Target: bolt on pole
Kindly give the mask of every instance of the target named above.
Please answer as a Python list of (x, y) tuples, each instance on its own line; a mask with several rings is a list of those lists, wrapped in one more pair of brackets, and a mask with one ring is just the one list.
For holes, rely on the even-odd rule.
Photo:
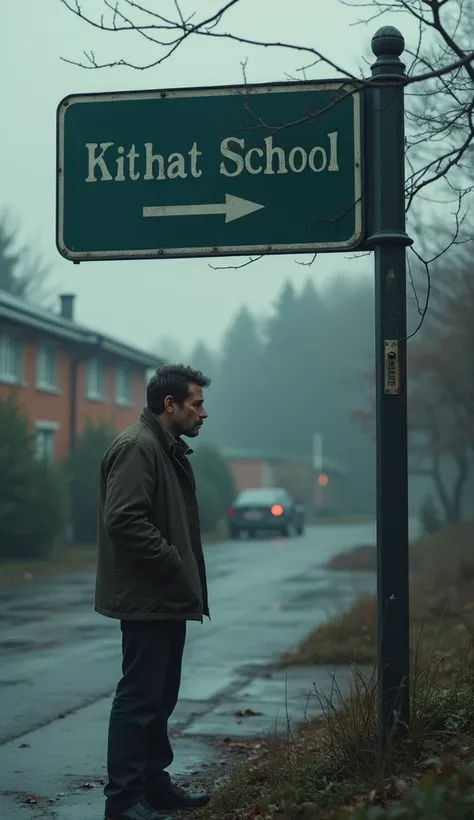
[(372, 40), (372, 50), (376, 58), (368, 91), (368, 137), (370, 149), (368, 158), (367, 191), (370, 199), (368, 244), (375, 252), (376, 421), (377, 458), (377, 585), (380, 716), (380, 742), (383, 750), (408, 729), (410, 715), (409, 692), (410, 655), (409, 650), (409, 557), (407, 436), (406, 247), (412, 242), (406, 233), (405, 206), (405, 172), (404, 101), (405, 67), (400, 58), (405, 46), (403, 35), (395, 28), (387, 26), (378, 30)]

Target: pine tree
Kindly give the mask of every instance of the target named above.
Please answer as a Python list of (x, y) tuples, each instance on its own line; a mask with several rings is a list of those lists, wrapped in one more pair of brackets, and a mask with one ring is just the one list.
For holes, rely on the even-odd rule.
[(198, 369), (212, 380), (218, 372), (219, 364), (216, 356), (208, 347), (204, 342), (199, 340), (192, 351), (190, 358), (190, 363), (191, 367)]
[(328, 385), (328, 403), (332, 409), (332, 423), (326, 425), (327, 432), (325, 441), (326, 453), (347, 466), (346, 493), (353, 512), (372, 512), (375, 507), (375, 444), (351, 421), (354, 408), (363, 407), (366, 401), (367, 383), (361, 374), (373, 370), (374, 352), (374, 306), (373, 283), (369, 278), (345, 280), (341, 277), (336, 279), (324, 296), (332, 329), (330, 335), (332, 342), (327, 349), (328, 363), (332, 377)]
[(70, 488), (71, 506), (71, 518), (74, 540), (85, 543), (92, 543), (96, 542), (98, 509), (98, 480), (102, 458), (106, 450), (113, 440), (116, 434), (112, 427), (106, 423), (94, 424), (88, 420), (67, 460), (66, 465)]
[(267, 323), (262, 372), (262, 403), (265, 422), (262, 431), (261, 447), (270, 455), (284, 455), (294, 453), (300, 434), (298, 412), (300, 401), (297, 391), (300, 383), (300, 360), (301, 352), (298, 348), (297, 336), (299, 321), (298, 297), (292, 283), (289, 279), (284, 285), (276, 300), (273, 314)]
[(235, 486), (233, 476), (227, 462), (216, 447), (207, 444), (198, 446), (192, 460), (196, 481), (201, 523), (204, 531), (212, 532), (220, 521), (224, 520), (226, 512), (234, 500), (235, 494)]
[(5, 400), (0, 402), (0, 557), (20, 559), (42, 556), (52, 547), (55, 537), (62, 531), (65, 521), (65, 511), (66, 501), (63, 482), (56, 469), (47, 462), (36, 457), (33, 436), (28, 418), (19, 407), (13, 393)]
[(189, 361), (190, 365), (200, 371), (206, 376), (211, 379), (211, 386), (204, 391), (204, 406), (209, 416), (209, 421), (206, 421), (199, 435), (199, 444), (209, 444), (217, 440), (218, 431), (216, 426), (218, 416), (217, 412), (218, 406), (216, 402), (216, 392), (219, 388), (217, 379), (219, 372), (219, 362), (218, 358), (207, 346), (204, 342), (198, 341), (191, 354)]
[(0, 218), (0, 289), (8, 292), (17, 297), (34, 301), (43, 302), (50, 299), (52, 294), (44, 287), (49, 273), (48, 268), (35, 252), (28, 248), (18, 246), (17, 234), (8, 227), (6, 215)]
[(266, 351), (268, 351), (270, 357), (287, 357), (291, 346), (291, 341), (297, 325), (297, 297), (294, 286), (289, 279), (284, 284), (274, 306), (274, 312), (267, 322), (265, 337), (266, 337)]
[(16, 242), (16, 237), (14, 233), (8, 230), (6, 222), (4, 218), (0, 223), (0, 289), (8, 292), (16, 296), (24, 296), (24, 284), (18, 274), (18, 269), (21, 253), (12, 249)]
[(161, 335), (157, 340), (154, 347), (160, 358), (168, 363), (172, 363), (174, 364), (183, 362), (186, 356), (180, 343), (175, 338), (165, 335)]
[(217, 415), (218, 406), (216, 392), (219, 388), (218, 382), (219, 366), (219, 362), (218, 358), (207, 346), (204, 342), (198, 341), (193, 350), (190, 356), (189, 361), (190, 366), (201, 371), (203, 374), (211, 379), (211, 384), (209, 388), (204, 391), (205, 408), (209, 416), (209, 421), (205, 423), (200, 433), (199, 440), (200, 443), (211, 443), (217, 440), (216, 436), (218, 432), (216, 427), (218, 414)]
[(294, 347), (298, 361), (297, 370), (299, 376), (297, 390), (299, 398), (299, 422), (296, 430), (297, 436), (295, 444), (296, 454), (303, 456), (311, 456), (314, 433), (324, 433), (327, 426), (332, 424), (333, 408), (328, 400), (329, 394), (329, 387), (334, 379), (329, 360), (333, 335), (335, 328), (331, 326), (328, 311), (323, 298), (317, 290), (312, 280), (308, 278), (297, 300), (297, 308), (298, 320), (295, 328)]
[(262, 342), (257, 330), (255, 320), (247, 307), (242, 307), (231, 324), (224, 338), (220, 370), (214, 384), (215, 408), (216, 417), (212, 422), (212, 426), (215, 431), (215, 441), (221, 445), (244, 449), (260, 448), (260, 416), (263, 409), (262, 388)]

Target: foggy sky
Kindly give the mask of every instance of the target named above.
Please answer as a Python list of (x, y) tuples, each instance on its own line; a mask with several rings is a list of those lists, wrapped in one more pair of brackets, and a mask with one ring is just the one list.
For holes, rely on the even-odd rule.
[[(238, 83), (242, 81), (242, 62), (247, 58), (247, 82), (276, 81), (303, 76), (296, 70), (309, 61), (306, 57), (278, 50), (257, 49), (224, 41), (193, 38), (161, 67), (143, 73), (124, 68), (90, 71), (61, 62), (62, 55), (80, 60), (83, 49), (94, 50), (99, 61), (125, 56), (138, 62), (157, 53), (145, 48), (143, 39), (134, 34), (122, 35), (101, 33), (79, 20), (57, 0), (1, 0), (0, 46), (2, 78), (0, 94), (3, 126), (1, 134), (2, 175), (0, 194), (0, 211), (8, 208), (21, 231), (22, 240), (30, 240), (53, 269), (53, 281), (59, 290), (77, 293), (77, 320), (147, 349), (154, 346), (157, 337), (175, 336), (186, 349), (199, 337), (215, 347), (231, 317), (244, 302), (259, 315), (266, 315), (284, 279), (290, 275), (297, 286), (310, 274), (317, 284), (339, 271), (352, 278), (372, 269), (371, 259), (348, 259), (345, 254), (320, 255), (311, 269), (295, 264), (295, 257), (267, 257), (241, 270), (211, 270), (206, 259), (121, 262), (93, 262), (74, 266), (59, 256), (55, 247), (55, 111), (60, 99), (70, 93)], [(335, 0), (293, 0), (278, 7), (272, 0), (242, 0), (224, 26), (248, 36), (305, 44), (321, 48), (338, 63), (357, 73), (377, 26), (390, 23), (402, 28), (406, 37), (414, 28), (400, 13), (393, 20), (373, 21), (367, 26), (350, 26), (363, 15), (364, 9), (349, 9)], [(211, 13), (219, 4), (213, 0), (187, 0), (183, 7)], [(335, 76), (334, 71), (319, 67), (308, 71), (307, 79)], [(160, 0), (160, 11), (173, 13), (174, 4), (169, 0)], [(84, 9), (103, 5), (97, 0), (85, 0)], [(231, 264), (233, 260), (222, 260), (216, 264)]]

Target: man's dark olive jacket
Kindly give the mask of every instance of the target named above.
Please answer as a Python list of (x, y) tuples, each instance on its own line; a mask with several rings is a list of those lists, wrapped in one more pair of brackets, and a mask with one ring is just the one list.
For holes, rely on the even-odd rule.
[(145, 409), (138, 422), (120, 433), (105, 453), (101, 466), (98, 532), (98, 564), (96, 581), (95, 610), (105, 616), (125, 620), (203, 620), (203, 615), (209, 615), (206, 575), (201, 539), (194, 477), (187, 455), (192, 452), (181, 440), (173, 437), (154, 414)]

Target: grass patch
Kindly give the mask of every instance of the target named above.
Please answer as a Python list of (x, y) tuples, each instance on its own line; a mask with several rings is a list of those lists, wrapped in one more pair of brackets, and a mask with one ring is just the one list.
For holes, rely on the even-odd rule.
[[(414, 577), (410, 591), (412, 646), (423, 628), (425, 638), (424, 645), (435, 646), (449, 658), (458, 651), (465, 652), (474, 633), (474, 522), (468, 522), (456, 527), (448, 527), (434, 535), (421, 537), (412, 547), (411, 560)], [(374, 663), (377, 655), (376, 596), (365, 596), (357, 601), (348, 611), (316, 628), (292, 651), (285, 654), (282, 659), (282, 665), (306, 665), (355, 663), (359, 664)]]
[(345, 515), (308, 515), (308, 524), (315, 526), (329, 526), (333, 525), (338, 526), (354, 524), (355, 525), (360, 525), (368, 523), (373, 523), (374, 519), (374, 515), (364, 514), (349, 514)]
[(97, 549), (95, 545), (61, 545), (54, 548), (50, 554), (41, 558), (18, 560), (0, 560), (0, 584), (10, 583), (23, 580), (28, 580), (51, 573), (72, 571), (96, 565)]
[[(465, 558), (474, 547), (474, 524), (471, 520), (455, 525), (448, 525), (435, 534), (425, 535), (416, 540), (410, 547), (410, 569), (414, 572), (424, 572), (434, 561), (436, 565), (451, 566), (455, 557)], [(328, 569), (338, 571), (376, 571), (376, 548), (374, 544), (364, 544), (332, 557), (324, 566)], [(450, 553), (454, 548), (455, 554)]]
[[(355, 820), (474, 820), (474, 655), (472, 648), (474, 625), (474, 522), (422, 538), (412, 547), (412, 566), (417, 569), (411, 589), (412, 646), (411, 681), (411, 724), (406, 741), (381, 755), (378, 746), (378, 688), (375, 673), (367, 678), (353, 666), (353, 677), (349, 699), (343, 699), (335, 684), (331, 698), (318, 694), (322, 716), (288, 733), (286, 739), (267, 738), (260, 759), (235, 770), (227, 784), (217, 792), (205, 814), (206, 820), (242, 820), (249, 817), (266, 820), (342, 820), (351, 816)], [(376, 605), (374, 596), (364, 596), (347, 612), (315, 629), (293, 652), (285, 654), (282, 664), (339, 664), (354, 661), (362, 665), (377, 660)]]
[(369, 664), (375, 661), (377, 649), (377, 619), (375, 598), (371, 596), (364, 596), (355, 603), (351, 610), (322, 625), (312, 632), (293, 650), (284, 654), (282, 658), (282, 666), (301, 665), (339, 665), (351, 662), (361, 664)]
[(457, 808), (457, 803), (467, 799), (463, 789), (470, 789), (469, 807), (474, 809), (474, 769), (469, 761), (474, 758), (474, 682), (466, 658), (460, 659), (456, 671), (450, 665), (444, 670), (443, 660), (434, 651), (427, 666), (416, 664), (411, 683), (412, 724), (409, 736), (405, 742), (383, 755), (378, 751), (378, 689), (375, 675), (366, 676), (354, 669), (349, 699), (343, 698), (335, 683), (331, 698), (318, 694), (323, 716), (307, 722), (294, 733), (289, 728), (286, 739), (267, 738), (261, 757), (249, 765), (236, 768), (227, 783), (217, 791), (204, 815), (205, 820), (239, 820), (256, 817), (283, 820), (356, 817), (362, 820), (372, 820), (384, 816), (403, 819), (452, 820), (472, 818), (474, 814), (437, 814), (437, 801)]
[[(29, 581), (52, 574), (78, 571), (82, 569), (95, 568), (97, 563), (97, 548), (95, 544), (61, 544), (54, 547), (50, 553), (42, 557), (20, 560), (0, 559), (0, 585)], [(204, 545), (220, 542), (227, 537), (225, 524), (221, 524), (212, 535), (203, 534)]]
[(335, 555), (326, 563), (325, 568), (336, 571), (359, 571), (372, 572), (376, 571), (377, 558), (375, 545), (360, 545), (348, 551)]

